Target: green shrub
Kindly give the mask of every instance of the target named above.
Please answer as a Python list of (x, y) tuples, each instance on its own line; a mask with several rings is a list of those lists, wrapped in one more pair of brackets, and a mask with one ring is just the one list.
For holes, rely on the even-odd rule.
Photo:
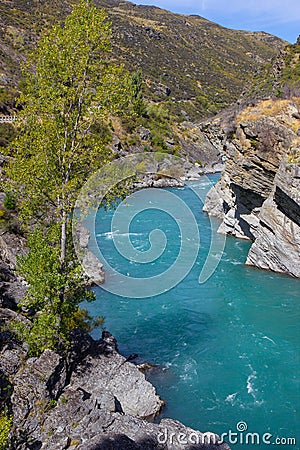
[(16, 135), (16, 130), (14, 126), (10, 123), (0, 123), (0, 147), (6, 147), (8, 146), (10, 142), (12, 142)]
[(9, 210), (14, 210), (16, 206), (16, 202), (15, 197), (11, 192), (7, 192), (4, 201), (4, 207)]
[(12, 425), (12, 416), (10, 416), (4, 411), (3, 410), (0, 414), (0, 450), (6, 450), (8, 443), (8, 438)]

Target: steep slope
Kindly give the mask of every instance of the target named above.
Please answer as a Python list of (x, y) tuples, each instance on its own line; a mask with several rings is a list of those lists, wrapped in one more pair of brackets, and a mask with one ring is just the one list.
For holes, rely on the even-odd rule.
[[(265, 33), (257, 33), (229, 30), (198, 16), (182, 16), (155, 7), (137, 6), (132, 3), (116, 0), (96, 0), (97, 5), (107, 8), (113, 25), (113, 51), (116, 58), (124, 63), (130, 70), (142, 69), (147, 82), (147, 95), (154, 100), (170, 102), (173, 110), (183, 117), (187, 115), (191, 117), (213, 113), (237, 99), (250, 75), (270, 61), (283, 46), (284, 41)], [(20, 77), (19, 63), (23, 60), (27, 49), (34, 45), (40, 32), (55, 21), (62, 20), (71, 10), (71, 0), (56, 0), (49, 2), (42, 0), (1, 0), (0, 5), (0, 50), (1, 54), (0, 83), (2, 90), (17, 85)]]
[(243, 97), (248, 98), (279, 97), (286, 97), (294, 95), (300, 96), (300, 35), (296, 43), (285, 47), (263, 68), (256, 73), (253, 79), (253, 81), (244, 93)]

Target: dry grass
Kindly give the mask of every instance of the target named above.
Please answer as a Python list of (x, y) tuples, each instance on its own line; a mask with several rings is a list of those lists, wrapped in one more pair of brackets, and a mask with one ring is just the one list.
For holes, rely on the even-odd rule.
[(293, 97), (292, 99), (288, 99), (266, 100), (260, 101), (257, 105), (253, 106), (249, 106), (239, 113), (236, 119), (237, 123), (249, 122), (251, 121), (255, 122), (265, 116), (273, 117), (273, 118), (277, 119), (282, 123), (290, 128), (296, 133), (300, 127), (300, 120), (293, 116), (292, 114), (297, 111), (300, 115), (300, 97)]
[(140, 26), (149, 27), (157, 31), (166, 31), (166, 26), (157, 22), (157, 20), (152, 20), (148, 18), (136, 15), (132, 12), (125, 11), (120, 8), (113, 8), (112, 11), (113, 14), (118, 14), (118, 15), (126, 17), (126, 19), (131, 21), (132, 24), (136, 24)]
[(291, 164), (295, 164), (300, 165), (300, 148), (294, 148), (290, 153), (287, 158), (287, 161)]

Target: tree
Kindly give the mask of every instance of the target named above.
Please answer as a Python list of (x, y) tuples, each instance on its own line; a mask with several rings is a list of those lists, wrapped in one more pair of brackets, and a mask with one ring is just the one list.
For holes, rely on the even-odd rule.
[(131, 79), (133, 91), (134, 109), (136, 113), (138, 116), (142, 116), (146, 115), (146, 106), (144, 102), (143, 95), (143, 79), (142, 72), (143, 71), (139, 70), (135, 72), (134, 72)]
[[(79, 313), (78, 304), (85, 296), (90, 297), (83, 288), (83, 276), (74, 259), (70, 229), (70, 218), (78, 190), (89, 175), (107, 162), (110, 157), (101, 132), (105, 127), (105, 121), (109, 113), (119, 114), (135, 101), (131, 79), (122, 68), (114, 65), (110, 59), (110, 45), (111, 27), (104, 10), (99, 10), (88, 1), (82, 0), (73, 9), (63, 25), (54, 26), (48, 33), (42, 36), (36, 49), (29, 57), (24, 69), (25, 88), (19, 99), (23, 109), (20, 119), (20, 132), (11, 149), (12, 158), (8, 171), (10, 191), (18, 193), (18, 204), (23, 220), (36, 228), (30, 235), (28, 256), (21, 260), (20, 271), (30, 283), (29, 292), (23, 303), (35, 316), (31, 337), (40, 343), (35, 347), (40, 351), (46, 346), (55, 347), (59, 341), (66, 342), (68, 333), (73, 326), (83, 322), (84, 313)], [(100, 133), (93, 132), (100, 129)]]

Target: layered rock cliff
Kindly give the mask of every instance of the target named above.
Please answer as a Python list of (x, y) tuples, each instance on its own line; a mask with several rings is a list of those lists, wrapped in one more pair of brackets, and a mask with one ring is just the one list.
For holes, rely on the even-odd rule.
[(248, 256), (247, 260), (247, 264), (261, 268), (286, 273), (300, 278), (300, 167), (290, 163), (284, 158), (275, 177), (272, 192), (263, 204), (259, 215), (256, 222), (254, 220), (251, 226), (251, 231), (255, 239)]
[(208, 194), (204, 211), (222, 220), (219, 232), (254, 241), (247, 258), (247, 264), (300, 277), (300, 231), (299, 214), (300, 210), (299, 187), (300, 169), (299, 165), (300, 143), (300, 102), (299, 97), (287, 100), (266, 100), (245, 109), (237, 115), (235, 122), (235, 130), (231, 130), (231, 136), (223, 137), (223, 143), (226, 154), (226, 167), (219, 182)]

